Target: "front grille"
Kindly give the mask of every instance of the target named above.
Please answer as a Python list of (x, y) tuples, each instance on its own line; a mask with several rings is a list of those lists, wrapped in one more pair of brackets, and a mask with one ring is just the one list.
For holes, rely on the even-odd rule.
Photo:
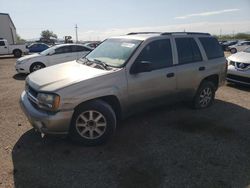
[(250, 83), (250, 78), (239, 76), (237, 75), (227, 74), (227, 78), (234, 80), (235, 80), (243, 82)]
[(248, 68), (250, 65), (250, 64), (237, 62), (236, 61), (235, 66), (236, 68), (241, 69), (243, 70)]

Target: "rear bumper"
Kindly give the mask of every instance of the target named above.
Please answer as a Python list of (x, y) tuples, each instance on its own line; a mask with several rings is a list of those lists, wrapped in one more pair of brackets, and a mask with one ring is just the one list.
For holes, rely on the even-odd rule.
[(40, 132), (47, 134), (67, 134), (69, 129), (70, 124), (73, 113), (73, 109), (72, 111), (60, 111), (54, 114), (53, 114), (36, 109), (33, 105), (29, 100), (25, 91), (21, 94), (20, 101), (20, 105), (22, 109), (22, 110), (27, 117), (32, 126)]

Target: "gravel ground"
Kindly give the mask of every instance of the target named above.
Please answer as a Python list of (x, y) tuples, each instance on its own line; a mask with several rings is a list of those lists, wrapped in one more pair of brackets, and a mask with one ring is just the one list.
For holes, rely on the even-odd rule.
[(14, 65), (16, 59), (8, 57), (0, 58), (0, 171), (0, 187), (21, 187), (25, 188), (34, 187), (115, 187), (182, 187), (212, 188), (221, 187), (247, 187), (250, 183), (250, 89), (228, 85), (222, 87), (217, 91), (215, 104), (210, 108), (203, 110), (191, 110), (187, 104), (177, 104), (145, 112), (129, 118), (123, 122), (112, 139), (107, 144), (96, 147), (85, 147), (76, 145), (63, 138), (47, 136), (43, 138), (31, 128), (18, 103), (19, 97), (24, 87), (25, 76), (15, 74)]

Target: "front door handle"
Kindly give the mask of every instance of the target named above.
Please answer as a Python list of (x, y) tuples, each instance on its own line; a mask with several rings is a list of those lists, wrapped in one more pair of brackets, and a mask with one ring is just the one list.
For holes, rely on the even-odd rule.
[(173, 73), (169, 73), (165, 76), (168, 78), (174, 77), (175, 74)]
[(199, 71), (204, 71), (205, 69), (205, 67), (203, 66), (201, 67), (199, 67)]
[(7, 46), (3, 47), (6, 48), (7, 48)]

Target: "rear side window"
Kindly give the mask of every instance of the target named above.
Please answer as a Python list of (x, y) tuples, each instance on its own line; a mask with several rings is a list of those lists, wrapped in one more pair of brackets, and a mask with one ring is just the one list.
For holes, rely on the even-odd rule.
[(154, 70), (163, 68), (167, 67), (172, 66), (173, 63), (172, 56), (171, 44), (169, 39), (164, 39), (162, 40), (157, 40), (150, 43), (146, 46), (144, 48), (141, 53), (138, 57), (136, 61), (136, 62), (147, 61), (151, 62)]
[(55, 53), (58, 54), (67, 53), (71, 53), (72, 51), (72, 46), (62, 46), (64, 47), (60, 47), (56, 49), (55, 48)]
[(222, 57), (224, 57), (224, 54), (221, 47), (218, 42), (217, 39), (216, 39), (212, 37), (203, 37), (198, 39), (200, 40), (200, 41), (206, 53), (208, 59), (212, 59)]
[(80, 46), (76, 45), (74, 46), (73, 47), (73, 52), (78, 52), (87, 51), (91, 51), (91, 50), (83, 46)]
[(5, 46), (5, 42), (4, 41), (0, 41), (0, 46)]
[(195, 62), (202, 61), (201, 53), (200, 52), (199, 48), (197, 44), (193, 38), (177, 38), (175, 39), (178, 53), (179, 64), (184, 64), (191, 63)]

